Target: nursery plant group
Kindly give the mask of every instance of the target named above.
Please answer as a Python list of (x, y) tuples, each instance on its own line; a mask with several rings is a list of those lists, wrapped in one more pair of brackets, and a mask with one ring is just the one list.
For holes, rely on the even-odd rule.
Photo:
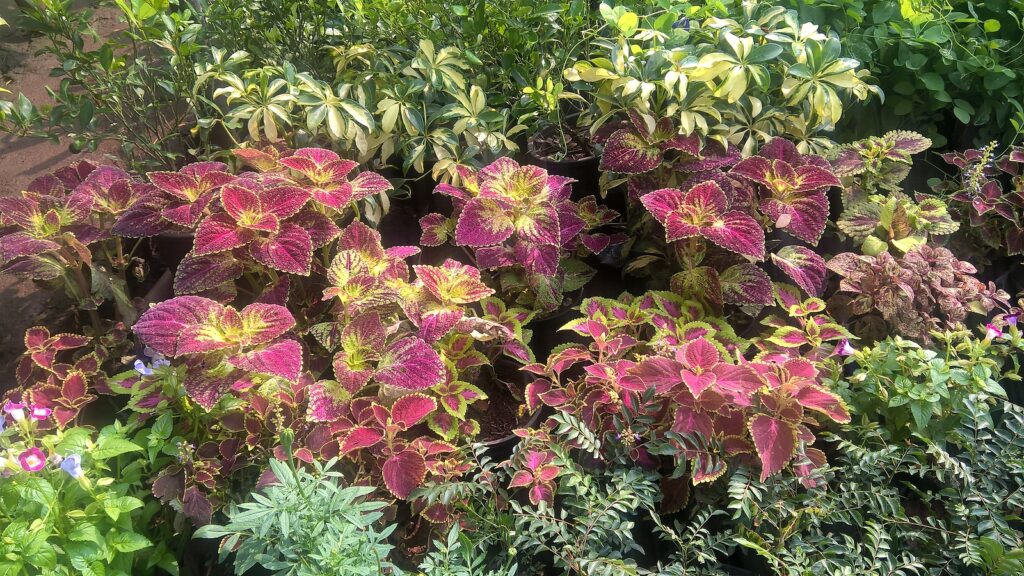
[[(0, 575), (214, 574), (495, 576), (598, 575), (1015, 575), (1024, 573), (1024, 333), (1024, 151), (1023, 16), (1020, 2), (568, 0), (358, 1), (23, 0), (10, 24), (45, 39), (44, 55), (57, 61), (47, 101), (32, 102), (13, 85), (0, 103), (0, 130), (19, 137), (45, 137), (76, 152), (115, 142), (107, 162), (76, 160), (0, 195), (0, 272), (53, 294), (67, 311), (23, 334), (24, 351), (0, 381)], [(121, 24), (110, 34), (96, 34), (97, 9)]]

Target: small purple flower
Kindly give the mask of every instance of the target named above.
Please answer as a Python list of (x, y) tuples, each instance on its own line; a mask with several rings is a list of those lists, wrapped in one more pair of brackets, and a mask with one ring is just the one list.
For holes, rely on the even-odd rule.
[(52, 410), (50, 408), (42, 406), (34, 406), (34, 405), (30, 407), (30, 416), (32, 420), (40, 421), (45, 420), (52, 414)]
[(991, 323), (986, 323), (986, 339), (991, 340), (996, 338), (1000, 338), (1005, 337), (1005, 334), (1001, 331), (999, 327)]
[(3, 411), (11, 415), (16, 422), (24, 421), (26, 416), (23, 404), (11, 402), (7, 402), (4, 406)]
[(1018, 322), (1019, 316), (1019, 312), (1014, 314), (1006, 315), (1004, 319), (1008, 326), (1016, 326)]
[(19, 456), (19, 462), (23, 470), (30, 472), (36, 472), (40, 470), (45, 466), (46, 460), (46, 455), (38, 448), (34, 447), (22, 452)]
[(153, 374), (153, 370), (145, 364), (142, 359), (136, 359), (134, 363), (134, 369), (140, 374), (144, 376), (148, 376)]
[(684, 16), (680, 18), (680, 19), (673, 23), (673, 29), (677, 29), (681, 28), (684, 30), (689, 31), (690, 27), (690, 19)]
[(77, 454), (72, 454), (68, 456), (61, 462), (60, 467), (73, 478), (77, 479), (83, 476), (84, 472), (81, 466), (81, 456)]
[(153, 359), (151, 366), (156, 369), (169, 366), (171, 364), (169, 360), (161, 356)]
[(857, 350), (851, 345), (847, 339), (843, 339), (835, 348), (835, 354), (842, 357), (852, 356)]

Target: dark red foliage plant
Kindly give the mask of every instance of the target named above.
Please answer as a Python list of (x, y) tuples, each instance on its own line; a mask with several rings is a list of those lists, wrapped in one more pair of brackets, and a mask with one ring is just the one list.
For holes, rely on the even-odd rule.
[[(528, 387), (529, 406), (547, 405), (559, 411), (550, 424), (578, 448), (588, 443), (582, 437), (568, 432), (566, 416), (580, 423), (606, 447), (623, 447), (637, 465), (662, 470), (667, 480), (683, 474), (693, 484), (712, 482), (724, 474), (731, 460), (759, 466), (762, 479), (789, 468), (808, 484), (814, 484), (813, 468), (824, 463), (824, 454), (811, 446), (815, 438), (814, 430), (827, 422), (849, 422), (850, 416), (842, 401), (822, 384), (815, 362), (801, 357), (798, 347), (789, 346), (748, 359), (744, 354), (750, 343), (737, 336), (723, 319), (709, 313), (700, 303), (667, 292), (652, 292), (637, 298), (585, 300), (580, 309), (583, 316), (568, 327), (589, 343), (567, 345), (555, 351), (546, 362), (525, 367), (537, 377)], [(528, 487), (544, 500), (553, 480), (541, 453), (515, 473), (516, 486)]]

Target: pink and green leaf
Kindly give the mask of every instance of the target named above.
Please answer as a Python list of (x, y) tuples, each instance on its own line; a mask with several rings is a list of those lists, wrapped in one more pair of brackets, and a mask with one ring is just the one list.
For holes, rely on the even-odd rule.
[(426, 342), (419, 338), (410, 336), (398, 340), (385, 350), (379, 363), (375, 378), (379, 381), (387, 385), (408, 390), (424, 390), (445, 381), (447, 372), (443, 363), (435, 350)]
[(773, 262), (801, 288), (812, 296), (820, 296), (824, 289), (827, 272), (825, 260), (817, 253), (805, 247), (789, 245), (782, 248), (771, 256)]
[(407, 499), (415, 489), (421, 485), (426, 475), (426, 464), (423, 456), (412, 450), (405, 450), (388, 459), (383, 465), (382, 470), (385, 486), (394, 496), (400, 499)]
[(754, 264), (748, 263), (743, 263), (729, 267), (719, 275), (723, 298), (726, 302), (738, 304), (757, 304), (766, 305), (771, 304), (773, 291), (771, 281), (767, 273)]
[(779, 472), (785, 468), (795, 455), (797, 438), (796, 429), (792, 423), (763, 414), (753, 416), (748, 423), (749, 430), (762, 465), (760, 478), (762, 482), (772, 475)]

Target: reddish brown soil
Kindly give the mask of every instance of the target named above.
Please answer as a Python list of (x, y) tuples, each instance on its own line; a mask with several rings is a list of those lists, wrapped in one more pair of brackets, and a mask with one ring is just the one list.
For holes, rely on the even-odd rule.
[[(0, 275), (0, 392), (12, 384), (14, 361), (23, 350), (22, 335), (27, 328), (40, 324), (55, 326), (67, 312), (67, 301), (59, 294), (28, 281)], [(18, 12), (13, 0), (0, 0), (0, 14), (10, 25), (0, 28), (0, 84), (11, 94), (0, 94), (1, 99), (14, 99), (20, 91), (38, 105), (50, 102), (45, 88), (58, 86), (59, 80), (48, 75), (57, 62), (52, 56), (35, 54), (47, 45), (45, 38), (28, 34), (18, 25)], [(20, 137), (9, 134), (0, 134), (0, 195), (16, 195), (32, 180), (61, 166), (84, 159), (97, 163), (112, 163), (116, 160), (110, 155), (117, 147), (107, 145), (95, 153), (70, 154), (66, 140), (58, 144), (45, 139)], [(95, 25), (101, 36), (116, 29), (119, 24), (108, 9), (97, 12)]]

